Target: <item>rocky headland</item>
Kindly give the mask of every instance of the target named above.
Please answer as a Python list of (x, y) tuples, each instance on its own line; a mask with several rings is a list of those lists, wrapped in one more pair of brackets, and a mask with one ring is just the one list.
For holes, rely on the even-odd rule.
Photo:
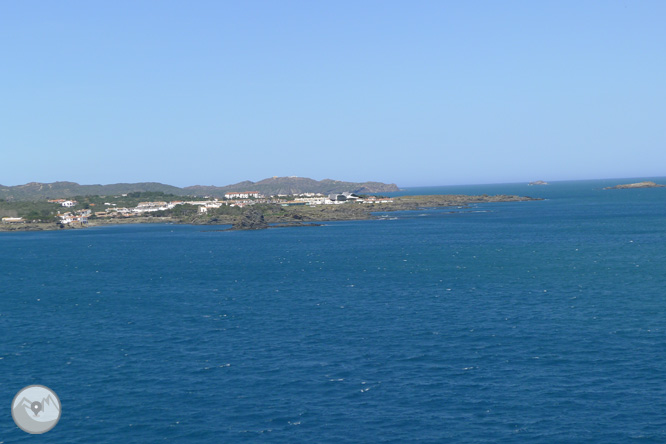
[(268, 224), (265, 220), (264, 214), (260, 211), (250, 208), (244, 212), (237, 222), (233, 223), (233, 224), (230, 230), (252, 230), (263, 229), (268, 228)]
[(165, 215), (160, 217), (149, 215), (118, 218), (89, 218), (87, 224), (32, 223), (18, 224), (0, 224), (0, 231), (31, 231), (76, 229), (115, 224), (156, 223), (167, 223), (201, 225), (231, 225), (230, 230), (255, 230), (276, 227), (305, 226), (316, 226), (315, 222), (379, 219), (376, 214), (395, 211), (410, 211), (432, 208), (455, 207), (463, 207), (474, 204), (509, 202), (519, 202), (541, 200), (529, 197), (510, 195), (422, 195), (393, 197), (387, 202), (373, 204), (350, 202), (336, 205), (284, 206), (277, 204), (260, 204), (247, 206), (234, 212), (216, 212), (212, 210), (208, 213), (192, 215)]

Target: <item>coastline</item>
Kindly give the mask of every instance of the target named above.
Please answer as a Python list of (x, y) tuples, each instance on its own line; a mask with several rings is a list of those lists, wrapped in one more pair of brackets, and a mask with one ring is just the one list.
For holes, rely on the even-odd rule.
[[(251, 224), (232, 229), (240, 230), (264, 229), (270, 227), (262, 224), (277, 224), (281, 226), (310, 226), (314, 223), (325, 222), (380, 219), (373, 213), (400, 211), (412, 211), (430, 208), (465, 207), (472, 204), (533, 201), (542, 199), (523, 196), (509, 195), (424, 195), (422, 196), (402, 196), (393, 198), (393, 202), (369, 204), (349, 203), (337, 205), (326, 205), (285, 207), (277, 205), (261, 207), (262, 223), (255, 226)], [(40, 223), (4, 224), (0, 225), (0, 232), (58, 231), (124, 224), (169, 223), (211, 226), (239, 224), (243, 216), (219, 215), (199, 215), (191, 217), (178, 217), (170, 216), (160, 217), (150, 216), (103, 218), (89, 219), (87, 224), (74, 223), (65, 225), (53, 223)], [(259, 212), (250, 205), (244, 214), (250, 211)]]
[(23, 232), (46, 231), (63, 231), (78, 230), (109, 225), (138, 224), (151, 224), (174, 223), (181, 223), (172, 217), (134, 217), (136, 218), (100, 219), (96, 219), (89, 221), (86, 225), (72, 224), (68, 224), (61, 228), (60, 224), (52, 223), (44, 223), (40, 222), (19, 224), (6, 224), (0, 225), (0, 232)]

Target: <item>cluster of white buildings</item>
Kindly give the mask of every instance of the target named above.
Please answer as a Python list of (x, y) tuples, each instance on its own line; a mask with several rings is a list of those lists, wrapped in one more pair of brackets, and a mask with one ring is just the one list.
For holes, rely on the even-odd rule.
[(140, 202), (134, 209), (130, 210), (135, 213), (143, 213), (150, 212), (163, 211), (168, 210), (173, 208), (177, 205), (183, 202), (170, 202), (170, 203), (159, 201), (161, 202)]
[(343, 192), (345, 193), (336, 193), (328, 195), (328, 200), (331, 203), (344, 203), (348, 202), (367, 203), (388, 203), (393, 202), (393, 199), (374, 196), (370, 196), (362, 198), (354, 193)]
[[(393, 202), (393, 199), (373, 196), (362, 198), (352, 193), (334, 193), (327, 196), (319, 193), (303, 193), (296, 195), (281, 195), (266, 197), (255, 191), (245, 191), (243, 192), (230, 192), (225, 194), (225, 200), (214, 199), (197, 201), (173, 201), (139, 202), (135, 208), (121, 208), (110, 202), (104, 202), (107, 207), (104, 211), (99, 211), (94, 213), (96, 217), (128, 217), (173, 209), (178, 205), (187, 204), (197, 206), (199, 213), (206, 213), (211, 209), (219, 208), (224, 205), (242, 207), (259, 203), (279, 204), (285, 206), (301, 206), (330, 205), (343, 204), (352, 202), (369, 204)], [(58, 215), (62, 224), (79, 222), (83, 224), (87, 223), (87, 218), (92, 215), (91, 210), (85, 209)], [(59, 203), (67, 208), (76, 205), (76, 201), (68, 201), (61, 199), (52, 202)], [(292, 197), (294, 199), (284, 199)]]
[(133, 208), (117, 207), (113, 204), (109, 203), (104, 203), (108, 206), (105, 211), (95, 212), (95, 216), (100, 217), (125, 216), (126, 217), (139, 214), (168, 210), (173, 208), (177, 205), (185, 202), (140, 202), (137, 206)]
[[(343, 204), (352, 202), (359, 203), (389, 203), (394, 201), (389, 198), (381, 198), (373, 196), (362, 198), (352, 193), (335, 193), (325, 196), (319, 194), (314, 197), (297, 197), (296, 199), (289, 201), (282, 202), (282, 206), (301, 205), (332, 205)], [(315, 193), (308, 193), (313, 195)]]
[(89, 209), (83, 209), (72, 212), (67, 212), (63, 214), (58, 212), (58, 216), (60, 224), (66, 224), (79, 223), (82, 225), (88, 224), (88, 217), (92, 216), (92, 211)]
[(370, 196), (363, 199), (360, 199), (359, 202), (368, 204), (385, 203), (391, 203), (395, 201), (391, 198), (383, 197), (372, 196)]
[(265, 197), (262, 195), (257, 191), (245, 191), (243, 192), (233, 192), (225, 193), (225, 198), (228, 199), (244, 199), (253, 198), (257, 199)]

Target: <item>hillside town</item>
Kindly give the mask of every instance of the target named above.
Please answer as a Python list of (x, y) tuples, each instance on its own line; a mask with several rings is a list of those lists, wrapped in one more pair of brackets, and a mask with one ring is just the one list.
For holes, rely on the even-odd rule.
[[(75, 209), (79, 202), (74, 200), (62, 199), (51, 199), (46, 202), (58, 204), (64, 209), (56, 214), (59, 223), (65, 225), (69, 224), (86, 225), (90, 217), (101, 218), (125, 218), (149, 215), (156, 212), (172, 210), (178, 206), (187, 204), (198, 207), (198, 213), (208, 213), (210, 209), (215, 209), (225, 206), (242, 208), (247, 206), (259, 204), (272, 204), (286, 207), (293, 206), (337, 205), (354, 203), (363, 204), (392, 203), (393, 199), (384, 197), (372, 196), (360, 196), (351, 192), (335, 193), (327, 195), (319, 193), (302, 193), (294, 195), (281, 194), (266, 196), (257, 191), (226, 192), (223, 199), (213, 198), (205, 198), (201, 200), (151, 201), (140, 202), (134, 207), (121, 207), (111, 202), (104, 202), (104, 208), (98, 211), (88, 208)], [(2, 217), (2, 223), (7, 224), (26, 223), (22, 217)]]

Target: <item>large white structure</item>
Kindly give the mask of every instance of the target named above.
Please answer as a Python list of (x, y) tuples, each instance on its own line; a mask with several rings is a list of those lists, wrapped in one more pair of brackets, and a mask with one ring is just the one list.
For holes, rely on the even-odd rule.
[(225, 198), (230, 199), (246, 199), (251, 197), (255, 198), (259, 198), (264, 197), (257, 191), (245, 191), (243, 192), (233, 192), (225, 193)]
[(169, 209), (169, 205), (165, 202), (140, 202), (132, 211), (136, 213), (152, 212), (159, 211), (163, 211)]

